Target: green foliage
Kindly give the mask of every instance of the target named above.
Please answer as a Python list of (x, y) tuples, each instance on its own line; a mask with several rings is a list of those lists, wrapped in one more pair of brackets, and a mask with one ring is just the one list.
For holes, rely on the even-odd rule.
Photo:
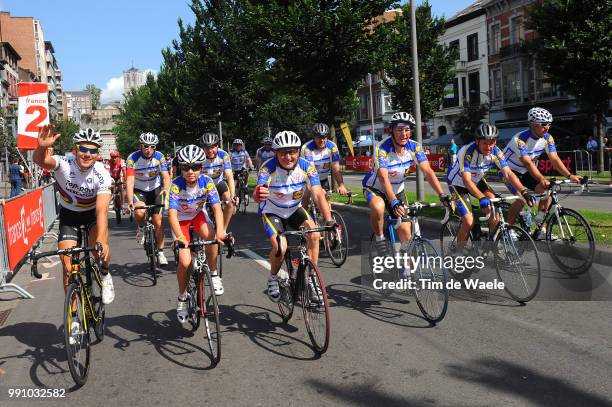
[(62, 155), (72, 150), (73, 144), (72, 140), (75, 133), (79, 132), (79, 127), (76, 122), (69, 118), (68, 119), (58, 120), (52, 118), (51, 123), (54, 127), (56, 131), (61, 135), (55, 143), (54, 147), (56, 153)]
[(85, 88), (92, 96), (92, 106), (93, 110), (96, 110), (100, 105), (100, 103), (101, 89), (97, 88), (94, 84), (87, 84)]
[(474, 105), (466, 104), (464, 107), (462, 112), (454, 123), (453, 128), (453, 132), (456, 134), (461, 134), (465, 145), (473, 140), (476, 128), (482, 123), (489, 109), (488, 104)]
[[(431, 14), (431, 5), (425, 0), (416, 10), (418, 63), (420, 85), (421, 115), (424, 120), (431, 117), (439, 108), (443, 97), (444, 87), (454, 79), (455, 52), (444, 45), (438, 43), (438, 39), (445, 31), (445, 18), (434, 18)], [(377, 55), (380, 64), (385, 71), (387, 77), (383, 78), (385, 85), (392, 95), (394, 109), (412, 112), (414, 103), (413, 91), (412, 46), (410, 16), (410, 1), (402, 8), (403, 13), (396, 18), (394, 22), (381, 26), (378, 42), (385, 44)]]

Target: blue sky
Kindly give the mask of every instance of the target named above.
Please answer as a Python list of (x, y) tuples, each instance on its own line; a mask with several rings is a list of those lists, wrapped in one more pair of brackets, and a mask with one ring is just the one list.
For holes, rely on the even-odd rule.
[[(4, 11), (9, 11), (12, 16), (29, 16), (41, 20), (46, 41), (52, 41), (63, 77), (64, 90), (81, 90), (90, 82), (103, 90), (103, 102), (120, 98), (123, 90), (122, 71), (131, 67), (133, 63), (137, 68), (157, 71), (162, 61), (161, 49), (170, 45), (172, 40), (178, 36), (178, 17), (182, 18), (184, 22), (193, 22), (193, 15), (188, 6), (189, 0), (104, 0), (100, 1), (80, 0), (0, 0), (0, 8)], [(472, 0), (431, 0), (435, 15), (444, 15), (448, 18), (474, 1)]]

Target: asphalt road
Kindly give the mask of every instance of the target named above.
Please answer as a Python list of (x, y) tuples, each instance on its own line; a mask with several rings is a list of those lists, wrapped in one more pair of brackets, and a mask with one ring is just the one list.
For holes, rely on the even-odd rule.
[[(215, 367), (211, 366), (201, 331), (192, 332), (177, 323), (175, 309), (177, 288), (173, 262), (161, 272), (157, 286), (152, 286), (143, 249), (135, 243), (133, 226), (125, 222), (118, 227), (111, 218), (113, 273), (117, 298), (107, 309), (107, 337), (92, 348), (92, 369), (86, 386), (75, 390), (66, 364), (62, 336), (62, 291), (59, 265), (51, 263), (39, 270), (48, 273), (43, 281), (31, 281), (27, 266), (14, 278), (37, 298), (19, 301), (14, 294), (1, 294), (0, 307), (12, 310), (0, 330), (0, 405), (36, 405), (32, 400), (9, 400), (8, 389), (42, 387), (67, 389), (66, 398), (40, 401), (41, 405), (133, 406), (170, 405), (272, 406), (317, 405), (388, 406), (494, 406), (498, 405), (567, 406), (612, 406), (612, 323), (612, 303), (610, 269), (600, 264), (580, 279), (571, 279), (551, 267), (545, 271), (542, 286), (582, 287), (599, 277), (600, 301), (533, 301), (522, 307), (502, 293), (453, 293), (446, 318), (435, 327), (424, 321), (412, 297), (397, 296), (365, 302), (361, 296), (374, 291), (360, 277), (362, 240), (370, 238), (366, 213), (342, 208), (350, 231), (351, 255), (344, 266), (338, 270), (324, 257), (320, 260), (331, 304), (331, 342), (328, 352), (320, 357), (312, 350), (298, 307), (291, 322), (283, 325), (276, 306), (263, 295), (268, 271), (245, 254), (267, 255), (268, 248), (260, 220), (252, 208), (249, 214), (236, 216), (231, 227), (237, 237), (240, 255), (225, 262), (224, 275), (225, 294), (221, 297), (222, 337), (222, 361)], [(436, 229), (425, 228), (426, 234), (437, 235)], [(52, 238), (42, 248), (53, 247)]]

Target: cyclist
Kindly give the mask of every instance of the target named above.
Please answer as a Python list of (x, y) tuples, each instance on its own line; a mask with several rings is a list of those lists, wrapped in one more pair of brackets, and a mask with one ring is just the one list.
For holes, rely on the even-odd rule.
[[(503, 152), (506, 160), (511, 170), (527, 188), (540, 194), (546, 191), (550, 183), (539, 170), (535, 162), (542, 154), (546, 153), (554, 169), (568, 179), (575, 183), (581, 183), (582, 177), (574, 175), (567, 169), (557, 154), (554, 139), (548, 132), (553, 120), (552, 113), (540, 107), (532, 107), (528, 113), (529, 129), (516, 134), (508, 143)], [(508, 214), (508, 222), (512, 225), (524, 205), (524, 201), (516, 201), (511, 207)], [(550, 203), (550, 198), (540, 200), (536, 222), (543, 220), (546, 211)], [(546, 231), (543, 226), (536, 239), (544, 237)], [(517, 193), (511, 184), (506, 184), (511, 193)]]
[[(317, 226), (300, 204), (304, 189), (311, 189), (315, 201), (326, 222), (332, 222), (329, 207), (326, 203), (324, 193), (321, 188), (315, 167), (312, 163), (300, 157), (301, 140), (293, 131), (282, 131), (275, 135), (272, 145), (276, 156), (266, 161), (259, 171), (257, 184), (253, 196), (255, 201), (259, 203), (259, 211), (271, 245), (269, 257), (271, 268), (268, 280), (267, 294), (273, 302), (278, 302), (280, 297), (279, 286), (277, 277), (286, 249), (286, 238), (281, 241), (282, 253), (280, 257), (276, 257), (277, 247), (276, 235), (285, 231), (288, 226), (297, 229), (302, 226), (309, 228)], [(319, 250), (319, 233), (309, 233), (308, 238), (308, 255), (315, 265), (318, 261)], [(320, 292), (320, 287), (313, 287), (313, 293)]]
[[(174, 241), (183, 245), (179, 250), (179, 257), (177, 267), (177, 276), (179, 292), (177, 304), (177, 317), (181, 323), (185, 323), (188, 317), (187, 294), (187, 287), (189, 279), (188, 268), (191, 263), (191, 253), (188, 246), (190, 239), (190, 226), (201, 237), (206, 240), (223, 240), (226, 236), (223, 226), (223, 216), (217, 191), (211, 178), (201, 174), (203, 163), (206, 157), (203, 149), (194, 145), (188, 145), (179, 151), (178, 155), (179, 165), (182, 175), (175, 178), (171, 185), (168, 204), (168, 217)], [(209, 267), (211, 271), (213, 286), (216, 295), (223, 295), (223, 286), (217, 272), (217, 245), (210, 245), (205, 248)], [(214, 218), (218, 226), (215, 234), (215, 229), (205, 209), (206, 202), (212, 204)]]
[[(388, 243), (385, 239), (383, 230), (385, 208), (394, 217), (399, 218), (405, 216), (404, 199), (404, 183), (408, 176), (413, 163), (418, 164), (431, 186), (438, 195), (444, 205), (450, 204), (450, 196), (444, 193), (442, 188), (423, 151), (420, 144), (410, 139), (411, 135), (416, 123), (412, 115), (405, 112), (398, 112), (393, 114), (390, 123), (392, 134), (377, 144), (374, 154), (374, 167), (364, 178), (362, 182), (364, 195), (370, 208), (370, 219), (375, 238), (375, 245), (379, 254), (383, 255), (387, 253)], [(411, 240), (410, 222), (404, 222), (398, 227), (399, 237), (401, 241)]]
[(203, 166), (204, 173), (210, 177), (215, 184), (218, 193), (222, 201), (228, 201), (223, 210), (224, 220), (223, 230), (227, 230), (233, 213), (234, 207), (237, 203), (234, 186), (234, 179), (231, 167), (229, 156), (227, 152), (219, 148), (219, 136), (214, 133), (205, 133), (201, 138), (206, 156)]
[[(126, 180), (128, 205), (130, 210), (148, 205), (163, 205), (171, 182), (164, 154), (155, 150), (159, 140), (157, 135), (148, 132), (139, 135), (140, 149), (128, 156), (126, 168)], [(162, 225), (162, 207), (152, 217), (152, 221), (155, 227), (155, 234), (158, 251), (157, 256), (160, 265), (167, 265), (168, 262), (163, 251), (164, 245), (164, 233)], [(138, 244), (144, 244), (144, 235), (143, 226), (145, 222), (146, 211), (141, 210), (133, 212), (138, 226), (137, 233)]]
[(266, 136), (263, 140), (263, 146), (256, 151), (256, 155), (257, 169), (261, 168), (262, 164), (269, 159), (274, 157), (274, 152), (272, 149), (272, 141), (271, 137)]
[[(61, 197), (59, 219), (58, 249), (62, 250), (77, 246), (81, 242), (80, 229), (81, 224), (87, 226), (89, 242), (99, 248), (98, 255), (101, 260), (102, 290), (102, 300), (104, 304), (109, 304), (114, 300), (115, 294), (112, 280), (109, 270), (110, 252), (108, 242), (108, 212), (111, 196), (111, 176), (97, 160), (103, 140), (99, 133), (90, 128), (80, 130), (73, 138), (72, 157), (51, 155), (49, 149), (60, 136), (51, 125), (41, 127), (38, 136), (38, 145), (33, 154), (34, 162), (42, 168), (54, 171), (58, 193)], [(63, 271), (63, 284), (66, 291), (71, 268), (71, 256), (61, 256)], [(75, 320), (70, 328), (74, 334), (80, 332), (79, 322)]]
[(234, 146), (230, 152), (230, 160), (234, 176), (235, 186), (235, 191), (238, 177), (242, 177), (246, 186), (248, 186), (248, 170), (253, 170), (253, 164), (251, 159), (248, 153), (244, 147), (244, 142), (240, 139), (234, 139), (232, 145)]
[[(527, 190), (516, 176), (510, 169), (505, 160), (502, 151), (496, 145), (499, 134), (499, 130), (493, 125), (482, 123), (477, 129), (475, 135), (476, 140), (464, 146), (458, 151), (457, 158), (450, 167), (447, 174), (447, 182), (456, 206), (456, 211), (462, 219), (460, 228), (457, 235), (457, 250), (462, 252), (469, 233), (474, 223), (470, 198), (472, 196), (478, 199), (480, 208), (487, 216), (490, 212), (490, 198), (495, 198), (495, 192), (487, 183), (485, 177), (488, 170), (496, 168), (503, 175), (504, 179), (518, 190), (531, 207), (537, 198)], [(493, 217), (489, 217), (490, 230), (494, 229), (498, 221)]]
[[(109, 170), (111, 177), (113, 181), (113, 185), (117, 182), (124, 182), (126, 169), (124, 161), (121, 160), (119, 152), (115, 151), (111, 151), (110, 154), (109, 166)], [(125, 188), (121, 187), (122, 191), (121, 196), (121, 205), (123, 205), (124, 199), (124, 194)]]
[[(302, 146), (301, 153), (302, 157), (310, 161), (314, 164), (318, 174), (321, 186), (326, 192), (331, 190), (329, 178), (330, 173), (334, 178), (337, 185), (337, 192), (344, 196), (348, 193), (347, 189), (344, 185), (342, 174), (340, 173), (339, 156), (338, 148), (335, 143), (329, 140), (329, 127), (323, 123), (314, 123), (312, 130), (314, 134), (314, 139), (309, 141)], [(307, 206), (310, 199), (310, 191), (307, 190), (302, 201), (303, 205)]]

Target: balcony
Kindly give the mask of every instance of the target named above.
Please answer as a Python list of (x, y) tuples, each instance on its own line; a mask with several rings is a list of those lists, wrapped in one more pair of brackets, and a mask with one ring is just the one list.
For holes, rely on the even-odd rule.
[(501, 59), (505, 59), (517, 56), (520, 56), (528, 54), (528, 48), (525, 42), (521, 41), (521, 42), (504, 47), (501, 46), (499, 54)]
[(442, 106), (443, 108), (447, 108), (458, 107), (459, 105), (459, 99), (457, 98), (444, 98), (442, 102)]

